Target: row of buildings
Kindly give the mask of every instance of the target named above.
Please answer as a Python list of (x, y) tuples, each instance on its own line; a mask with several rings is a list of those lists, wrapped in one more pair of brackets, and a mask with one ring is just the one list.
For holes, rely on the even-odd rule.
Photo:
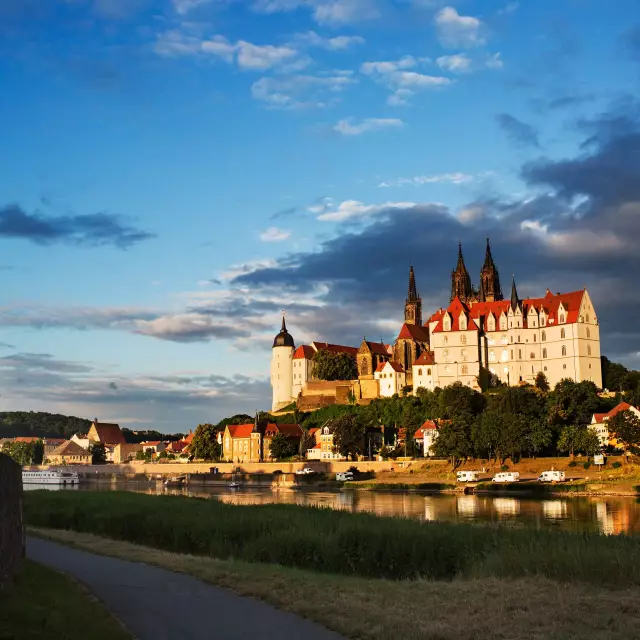
[(314, 355), (322, 349), (348, 354), (356, 360), (359, 378), (351, 388), (357, 390), (358, 399), (389, 397), (404, 390), (416, 393), (420, 387), (431, 390), (458, 382), (480, 390), (481, 371), (485, 370), (504, 384), (534, 383), (537, 374), (542, 371), (553, 388), (561, 379), (589, 380), (602, 387), (599, 322), (587, 289), (565, 293), (552, 293), (548, 288), (542, 297), (524, 298), (519, 297), (514, 277), (509, 298), (503, 296), (499, 274), (487, 239), (485, 261), (480, 273), (480, 286), (476, 289), (472, 285), (459, 244), (457, 264), (451, 275), (451, 294), (448, 306), (437, 310), (423, 323), (422, 300), (417, 291), (414, 269), (410, 268), (408, 289), (404, 311), (404, 321), (393, 344), (363, 340), (359, 347), (318, 342), (297, 346), (283, 319), (281, 330), (274, 339), (270, 369), (270, 379), (273, 393), (272, 410), (276, 411), (310, 393), (314, 393), (318, 382), (314, 375)]

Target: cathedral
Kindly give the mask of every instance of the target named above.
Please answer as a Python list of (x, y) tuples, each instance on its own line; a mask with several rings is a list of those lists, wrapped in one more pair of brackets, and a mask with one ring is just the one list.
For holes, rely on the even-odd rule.
[(317, 342), (296, 347), (283, 318), (281, 332), (274, 338), (271, 366), (271, 383), (273, 391), (273, 411), (281, 408), (310, 393), (330, 387), (332, 383), (318, 381), (313, 374), (314, 354), (323, 349), (350, 354), (357, 362), (358, 381), (342, 381), (333, 385), (351, 385), (350, 392), (360, 401), (397, 394), (416, 393), (420, 387), (431, 390), (458, 382), (479, 390), (490, 381), (509, 385), (532, 384), (539, 372), (543, 372), (552, 387), (562, 379), (591, 380), (600, 388), (601, 382), (599, 323), (587, 290), (553, 294), (548, 288), (542, 297), (520, 299), (513, 277), (509, 299), (504, 299), (498, 272), (487, 237), (484, 264), (480, 270), (478, 287), (474, 287), (459, 242), (456, 268), (451, 273), (451, 293), (448, 306), (437, 310), (424, 322), (414, 269), (410, 267), (404, 310), (404, 321), (393, 344), (363, 340), (359, 347)]

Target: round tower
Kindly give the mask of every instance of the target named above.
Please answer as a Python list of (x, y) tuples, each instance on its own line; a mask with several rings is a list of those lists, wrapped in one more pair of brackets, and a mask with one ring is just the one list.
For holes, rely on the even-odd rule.
[(272, 410), (276, 410), (293, 402), (293, 365), (292, 360), (295, 349), (295, 344), (293, 338), (287, 330), (284, 317), (283, 315), (281, 331), (276, 335), (273, 343), (271, 365), (271, 384), (273, 392)]

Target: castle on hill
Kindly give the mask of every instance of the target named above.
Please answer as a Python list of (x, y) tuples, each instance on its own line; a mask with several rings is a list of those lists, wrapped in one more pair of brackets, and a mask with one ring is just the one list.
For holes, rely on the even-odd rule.
[[(488, 239), (478, 288), (473, 287), (459, 243), (457, 264), (451, 275), (451, 293), (448, 307), (437, 309), (423, 324), (422, 301), (418, 294), (414, 269), (410, 268), (403, 323), (393, 344), (363, 340), (359, 347), (316, 342), (296, 347), (283, 318), (281, 330), (274, 339), (270, 372), (273, 395), (272, 409), (277, 410), (305, 396), (328, 388), (328, 383), (321, 383), (313, 376), (314, 354), (323, 349), (346, 353), (356, 359), (359, 380), (339, 383), (359, 400), (391, 396), (409, 388), (415, 393), (420, 388), (433, 389), (459, 382), (479, 390), (482, 370), (486, 370), (506, 385), (533, 384), (538, 373), (543, 371), (551, 387), (564, 378), (593, 381), (597, 387), (602, 388), (599, 323), (587, 289), (566, 293), (553, 293), (547, 289), (543, 297), (520, 299), (513, 277), (509, 299), (504, 299), (499, 276)], [(332, 392), (335, 403), (338, 392), (334, 383)]]

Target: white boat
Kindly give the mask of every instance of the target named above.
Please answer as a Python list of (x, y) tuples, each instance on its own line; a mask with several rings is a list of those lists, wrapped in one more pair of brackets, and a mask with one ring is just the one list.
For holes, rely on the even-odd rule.
[(75, 485), (79, 484), (79, 480), (78, 473), (74, 471), (55, 469), (43, 471), (22, 471), (22, 480), (23, 484), (58, 485)]
[(231, 480), (228, 484), (228, 487), (232, 489), (237, 489), (241, 487), (241, 483), (235, 480), (236, 476), (234, 472)]

